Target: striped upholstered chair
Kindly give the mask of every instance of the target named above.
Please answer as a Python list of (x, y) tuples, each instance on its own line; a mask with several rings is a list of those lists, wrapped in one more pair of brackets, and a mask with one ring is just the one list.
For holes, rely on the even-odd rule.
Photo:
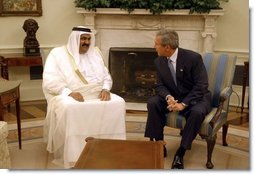
[[(211, 160), (213, 151), (216, 141), (217, 133), (220, 128), (223, 127), (223, 145), (227, 145), (226, 141), (226, 137), (228, 126), (227, 120), (229, 101), (232, 91), (232, 85), (233, 77), (235, 69), (236, 57), (230, 57), (226, 54), (216, 55), (211, 53), (207, 53), (203, 55), (203, 60), (208, 73), (209, 83), (209, 89), (212, 94), (212, 102), (213, 108), (209, 114), (206, 117), (202, 124), (199, 134), (201, 138), (206, 140), (207, 144), (207, 159), (206, 168), (212, 169), (214, 166)], [(175, 112), (171, 112), (165, 116), (167, 117), (166, 126), (181, 129), (185, 126), (186, 121), (184, 117)]]

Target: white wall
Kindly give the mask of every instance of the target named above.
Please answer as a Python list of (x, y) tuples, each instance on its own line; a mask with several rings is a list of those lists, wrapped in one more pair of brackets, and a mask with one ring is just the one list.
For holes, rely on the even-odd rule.
[[(223, 16), (218, 19), (217, 32), (218, 34), (215, 46), (215, 51), (220, 52), (225, 52), (237, 56), (237, 65), (243, 65), (245, 61), (249, 61), (249, 54), (250, 32), (249, 27), (250, 29), (249, 19), (250, 21), (249, 14), (249, 0), (229, 0), (229, 3), (222, 3), (222, 6), (225, 10), (224, 16)], [(242, 91), (242, 87), (234, 85), (233, 88), (234, 92), (231, 96), (230, 104), (232, 105), (241, 106)], [(249, 88), (247, 86), (245, 94), (245, 100), (244, 104), (246, 108), (247, 106), (249, 92)]]
[(248, 53), (249, 51), (249, 1), (247, 0), (229, 0), (229, 2), (227, 3), (223, 3), (222, 6), (225, 10), (225, 12), (224, 16), (223, 16), (218, 19), (217, 31), (218, 31), (217, 41), (216, 43), (215, 50), (229, 51), (244, 52)]
[[(35, 19), (39, 23), (39, 28), (36, 34), (41, 47), (45, 50), (46, 56), (51, 48), (61, 45), (66, 44), (70, 32), (73, 26), (82, 25), (84, 19), (81, 14), (77, 14), (75, 9), (74, 0), (42, 0), (43, 15), (40, 17), (0, 17), (0, 53), (15, 52), (22, 52), (23, 44), (23, 40), (26, 34), (22, 28), (24, 21), (29, 18)], [(216, 52), (227, 52), (238, 56), (238, 64), (243, 64), (244, 61), (249, 59), (249, 4), (248, 0), (229, 0), (229, 2), (222, 5), (225, 10), (225, 15), (220, 17), (217, 24), (217, 30), (218, 34), (215, 49)], [(21, 100), (38, 100), (44, 98), (41, 89), (41, 80), (37, 80), (29, 81), (28, 68), (10, 68), (10, 79), (22, 79), (23, 81), (21, 88)], [(241, 88), (236, 87), (237, 92), (241, 95)], [(33, 89), (35, 94), (30, 93)]]
[(0, 31), (1, 35), (0, 46), (0, 53), (5, 51), (1, 49), (23, 48), (23, 40), (26, 34), (22, 28), (24, 21), (29, 18), (33, 18), (38, 22), (39, 28), (36, 34), (41, 47), (52, 47), (64, 44), (66, 43), (68, 36), (73, 26), (80, 25), (82, 24), (83, 17), (76, 13), (74, 6), (73, 0), (64, 1), (62, 0), (42, 0), (43, 15), (40, 17), (0, 17)]

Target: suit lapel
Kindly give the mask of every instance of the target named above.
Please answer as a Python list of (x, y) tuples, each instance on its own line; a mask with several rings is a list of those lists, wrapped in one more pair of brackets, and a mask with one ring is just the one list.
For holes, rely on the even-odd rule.
[(178, 81), (181, 81), (182, 77), (183, 79), (184, 69), (184, 57), (182, 57), (182, 51), (179, 47), (178, 52), (176, 66), (176, 79), (178, 84)]

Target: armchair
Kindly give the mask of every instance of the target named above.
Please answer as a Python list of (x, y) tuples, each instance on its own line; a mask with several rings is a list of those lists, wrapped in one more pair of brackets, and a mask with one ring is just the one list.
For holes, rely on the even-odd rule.
[[(228, 112), (229, 100), (232, 93), (232, 83), (235, 70), (236, 57), (230, 57), (225, 54), (218, 55), (210, 53), (203, 54), (203, 59), (208, 75), (209, 85), (209, 89), (212, 94), (212, 108), (211, 112), (207, 115), (202, 124), (199, 133), (202, 139), (205, 139), (207, 143), (207, 158), (206, 167), (211, 170), (214, 166), (211, 160), (214, 147), (216, 142), (217, 134), (218, 130), (223, 126), (223, 145), (225, 146), (227, 145), (226, 140), (226, 136), (228, 128), (227, 118)], [(175, 112), (170, 113), (166, 114), (166, 126), (181, 129), (185, 126), (186, 121), (184, 117)]]

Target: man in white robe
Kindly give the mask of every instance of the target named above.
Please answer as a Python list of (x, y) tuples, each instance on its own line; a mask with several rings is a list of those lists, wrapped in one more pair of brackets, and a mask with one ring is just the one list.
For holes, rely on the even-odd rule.
[(49, 54), (46, 60), (43, 75), (43, 91), (48, 105), (44, 128), (44, 138), (47, 143), (47, 149), (50, 153), (54, 153), (54, 162), (64, 166), (66, 168), (73, 167), (85, 145), (85, 138), (89, 137), (115, 139), (126, 139), (125, 120), (125, 102), (123, 98), (109, 92), (112, 86), (112, 80), (107, 68), (105, 66), (100, 52), (95, 46), (95, 38), (90, 29), (82, 26), (78, 26), (73, 28), (66, 46), (54, 48)]

